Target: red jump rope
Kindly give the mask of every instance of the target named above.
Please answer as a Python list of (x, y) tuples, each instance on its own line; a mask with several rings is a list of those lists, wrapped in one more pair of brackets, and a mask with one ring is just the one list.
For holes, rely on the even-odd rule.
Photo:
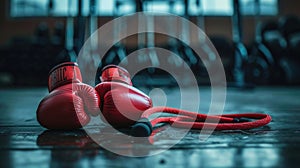
[[(192, 129), (199, 129), (222, 130), (242, 130), (255, 128), (263, 126), (267, 124), (271, 121), (271, 116), (266, 114), (253, 113), (241, 114), (235, 114), (213, 115), (207, 115), (189, 111), (168, 107), (152, 107), (142, 112), (140, 118), (131, 128), (131, 135), (139, 137), (145, 137), (150, 136), (155, 126), (160, 123), (167, 123), (174, 127)], [(132, 84), (130, 79), (130, 75), (126, 69), (114, 65), (110, 65), (103, 69), (101, 77), (103, 81), (116, 81), (123, 82), (128, 84)], [(150, 116), (155, 113), (164, 113), (175, 114), (178, 116), (156, 118), (149, 120)]]
[[(214, 130), (240, 130), (251, 129), (263, 126), (267, 124), (271, 121), (271, 116), (266, 114), (251, 113), (241, 114), (235, 114), (213, 115), (207, 115), (194, 112), (187, 111), (179, 109), (167, 107), (152, 107), (144, 112), (141, 116), (140, 120), (136, 122), (136, 124), (132, 126), (132, 135), (139, 137), (143, 137), (150, 136), (155, 126), (160, 123), (168, 123), (175, 127), (181, 128), (202, 129), (202, 128)], [(155, 113), (164, 113), (177, 114), (180, 116), (172, 117), (166, 117), (156, 118), (149, 121), (149, 117)]]

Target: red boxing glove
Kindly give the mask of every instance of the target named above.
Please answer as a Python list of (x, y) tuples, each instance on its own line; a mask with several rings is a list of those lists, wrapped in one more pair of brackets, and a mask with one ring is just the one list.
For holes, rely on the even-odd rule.
[(102, 112), (102, 118), (104, 117), (107, 122), (113, 126), (117, 128), (129, 127), (135, 123), (140, 117), (143, 112), (151, 107), (152, 107), (152, 100), (145, 94), (139, 90), (133, 87), (131, 81), (129, 73), (124, 69), (118, 66), (114, 65), (107, 65), (102, 71), (101, 80), (102, 82), (95, 87), (101, 101), (99, 106)]
[(49, 95), (44, 98), (40, 103), (37, 110), (37, 119), (40, 124), (44, 127), (50, 129), (75, 129), (80, 128), (85, 125), (90, 121), (90, 116), (87, 114), (90, 114), (94, 116), (99, 114), (99, 100), (98, 96), (93, 87), (86, 84), (82, 83), (82, 79), (81, 75), (80, 70), (77, 64), (72, 62), (69, 62), (58, 65), (51, 70), (49, 74), (48, 85)]

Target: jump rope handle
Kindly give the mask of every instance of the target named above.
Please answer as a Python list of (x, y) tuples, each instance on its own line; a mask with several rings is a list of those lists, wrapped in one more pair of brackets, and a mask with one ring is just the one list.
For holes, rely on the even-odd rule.
[(148, 121), (150, 120), (146, 118), (142, 118), (139, 120), (132, 126), (131, 131), (131, 135), (135, 137), (147, 137), (151, 135), (153, 131), (153, 127), (150, 121)]
[[(237, 114), (211, 115), (202, 114), (195, 112), (188, 111), (174, 108), (166, 107), (152, 107), (147, 110), (143, 113), (141, 117), (131, 128), (131, 132), (132, 136), (141, 137), (146, 137), (150, 136), (155, 126), (159, 123), (167, 123), (174, 127), (180, 128), (193, 129), (198, 129), (223, 130), (243, 130), (257, 128), (266, 125), (271, 122), (272, 119), (270, 115), (266, 114), (255, 113)], [(156, 118), (149, 121), (149, 116), (155, 113), (162, 113), (177, 114), (177, 117), (166, 117)]]

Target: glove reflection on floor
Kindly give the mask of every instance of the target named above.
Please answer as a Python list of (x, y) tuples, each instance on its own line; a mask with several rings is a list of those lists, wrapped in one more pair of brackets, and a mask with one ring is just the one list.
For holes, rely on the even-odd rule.
[(118, 154), (129, 155), (135, 153), (146, 155), (150, 152), (152, 144), (154, 144), (155, 140), (156, 132), (154, 131), (150, 137), (137, 138), (130, 136), (125, 135), (130, 132), (130, 129), (124, 129), (116, 133), (115, 129), (111, 127), (104, 127), (102, 128), (97, 128), (95, 132), (95, 130), (91, 130), (92, 133), (87, 134), (84, 130), (80, 130), (82, 129), (72, 131), (68, 130), (67, 131), (55, 130), (46, 130), (39, 135), (36, 141), (36, 143), (40, 148), (45, 149), (50, 149), (53, 159), (63, 161), (77, 161), (84, 157), (94, 157), (105, 147), (108, 149), (113, 148), (119, 151)]

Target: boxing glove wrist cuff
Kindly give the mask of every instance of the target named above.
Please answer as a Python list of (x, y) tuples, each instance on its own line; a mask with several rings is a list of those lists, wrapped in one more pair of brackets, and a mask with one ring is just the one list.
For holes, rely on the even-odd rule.
[(125, 83), (132, 86), (132, 84), (131, 80), (130, 75), (127, 70), (123, 68), (116, 65), (109, 65), (105, 67), (104, 67), (102, 71), (101, 77), (101, 81), (104, 82), (116, 81)]
[(48, 84), (48, 88), (49, 92), (50, 92), (56, 88), (61, 86), (67, 84), (75, 82), (82, 82), (82, 78), (79, 67), (78, 67), (77, 63), (71, 62), (67, 62), (58, 65), (53, 68), (52, 69), (49, 73)]

